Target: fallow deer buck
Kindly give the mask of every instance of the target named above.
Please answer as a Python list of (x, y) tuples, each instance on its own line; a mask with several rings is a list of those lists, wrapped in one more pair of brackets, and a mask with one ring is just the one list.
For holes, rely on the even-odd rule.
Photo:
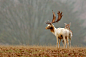
[[(71, 41), (73, 34), (71, 30), (70, 29), (71, 23), (67, 24), (68, 23), (64, 23), (65, 25), (65, 29), (68, 29), (72, 34), (72, 36), (69, 36), (69, 44), (71, 48)], [(63, 42), (64, 42), (64, 41), (63, 40)]]
[[(60, 11), (58, 11), (57, 15), (58, 14), (58, 17), (57, 20), (56, 20), (56, 16), (55, 13), (52, 11), (53, 12), (53, 19), (52, 19), (52, 22), (50, 22), (49, 21), (45, 23), (49, 25), (46, 27), (46, 29), (50, 29), (51, 32), (56, 36), (56, 39), (57, 39), (57, 48), (59, 48), (60, 47), (60, 42), (62, 38), (64, 42), (64, 47), (66, 47), (66, 39), (67, 39), (67, 48), (69, 44), (68, 40), (69, 36), (72, 36), (72, 33), (68, 29), (65, 29), (65, 28), (56, 28), (54, 26), (52, 23), (55, 23), (61, 20), (62, 17), (62, 12), (60, 13)], [(59, 47), (58, 47), (58, 40), (59, 40)], [(56, 20), (56, 21), (55, 21)]]

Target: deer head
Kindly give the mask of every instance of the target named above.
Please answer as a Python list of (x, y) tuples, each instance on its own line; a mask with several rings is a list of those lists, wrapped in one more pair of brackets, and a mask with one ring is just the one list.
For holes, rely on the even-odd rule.
[(65, 28), (68, 29), (70, 29), (71, 23), (72, 22), (68, 23), (70, 24), (64, 23), (65, 24)]
[(56, 21), (56, 16), (54, 12), (53, 11), (52, 9), (53, 17), (52, 22), (49, 22), (49, 21), (45, 23), (49, 25), (45, 28), (48, 29), (53, 29), (54, 25), (51, 23), (55, 23), (59, 21), (60, 21), (63, 15), (62, 16), (62, 11), (61, 14), (59, 10), (57, 14), (58, 14), (58, 17)]

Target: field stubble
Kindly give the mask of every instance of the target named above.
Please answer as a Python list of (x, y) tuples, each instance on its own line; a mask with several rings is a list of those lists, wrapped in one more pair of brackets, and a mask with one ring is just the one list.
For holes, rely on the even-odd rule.
[(58, 49), (54, 46), (0, 46), (0, 57), (86, 57), (86, 48), (84, 47), (76, 47), (66, 48), (62, 48), (62, 47)]

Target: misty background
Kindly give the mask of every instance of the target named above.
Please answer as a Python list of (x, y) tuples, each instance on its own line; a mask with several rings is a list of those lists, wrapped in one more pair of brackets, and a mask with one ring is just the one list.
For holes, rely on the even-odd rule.
[(45, 27), (48, 25), (44, 22), (50, 20), (51, 21), (53, 17), (52, 9), (54, 11), (57, 17), (58, 17), (57, 14), (58, 11), (62, 11), (63, 12), (63, 16), (61, 20), (57, 23), (54, 23), (54, 25), (56, 28), (60, 27), (64, 28), (65, 27), (64, 23), (65, 23), (69, 24), (71, 21), (71, 25), (70, 29), (71, 29), (73, 33), (72, 42), (72, 46), (75, 45), (81, 46), (80, 45), (86, 46), (86, 0), (0, 0), (0, 44), (3, 45), (3, 44), (6, 45), (56, 45), (56, 38), (50, 31), (45, 29)]

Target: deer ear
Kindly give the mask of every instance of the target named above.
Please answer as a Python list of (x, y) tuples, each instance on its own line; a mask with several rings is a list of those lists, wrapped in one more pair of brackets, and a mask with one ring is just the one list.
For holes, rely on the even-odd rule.
[(71, 27), (71, 22), (69, 24)]
[(67, 23), (63, 23), (66, 25), (67, 25)]

